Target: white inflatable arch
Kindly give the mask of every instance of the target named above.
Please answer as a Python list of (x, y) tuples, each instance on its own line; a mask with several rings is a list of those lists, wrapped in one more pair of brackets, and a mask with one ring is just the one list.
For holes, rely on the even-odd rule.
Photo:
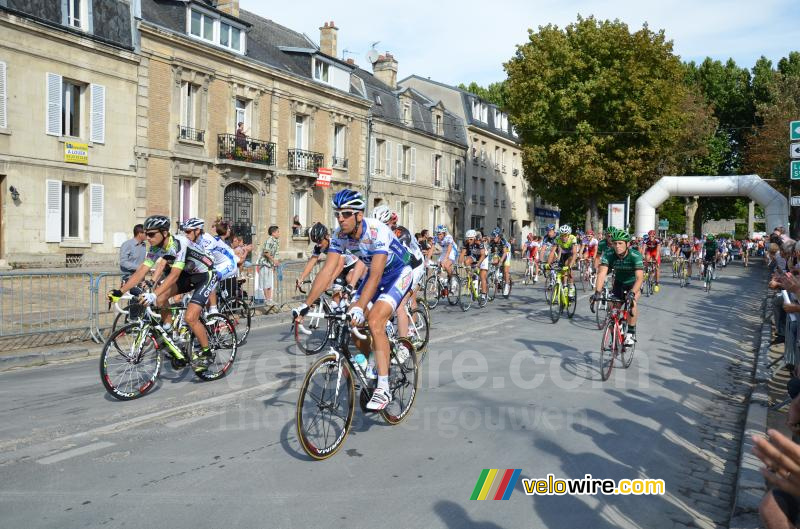
[(636, 200), (635, 234), (640, 236), (655, 228), (655, 209), (672, 196), (738, 196), (747, 197), (764, 207), (766, 216), (766, 231), (771, 231), (777, 226), (786, 226), (788, 219), (789, 209), (786, 197), (772, 187), (757, 175), (733, 175), (729, 176), (664, 176)]

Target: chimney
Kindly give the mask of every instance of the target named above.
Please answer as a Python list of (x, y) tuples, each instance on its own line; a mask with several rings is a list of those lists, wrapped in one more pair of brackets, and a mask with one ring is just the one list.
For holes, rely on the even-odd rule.
[(337, 57), (337, 38), (338, 30), (333, 21), (325, 22), (323, 27), (320, 27), (320, 51), (325, 54), (332, 57)]
[(355, 62), (353, 58), (347, 58), (346, 61), (346, 63), (352, 66), (355, 66)]
[(380, 55), (373, 65), (373, 71), (374, 75), (377, 79), (390, 86), (393, 90), (397, 88), (397, 81), (398, 63), (390, 53), (386, 52), (385, 55)]
[(239, 17), (239, 0), (216, 0), (216, 7), (217, 9), (234, 17)]

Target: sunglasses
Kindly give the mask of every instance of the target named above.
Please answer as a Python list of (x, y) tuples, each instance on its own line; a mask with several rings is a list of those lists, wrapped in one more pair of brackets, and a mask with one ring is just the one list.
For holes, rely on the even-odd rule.
[(353, 216), (356, 212), (354, 211), (335, 211), (334, 214), (335, 217), (338, 218), (348, 219)]
[(152, 238), (156, 236), (156, 235), (160, 233), (159, 231), (153, 231), (151, 232), (146, 232), (145, 234), (147, 238)]

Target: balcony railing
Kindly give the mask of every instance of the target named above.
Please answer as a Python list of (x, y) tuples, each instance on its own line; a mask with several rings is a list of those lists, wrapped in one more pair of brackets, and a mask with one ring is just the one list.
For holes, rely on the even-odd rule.
[(288, 162), (290, 170), (298, 170), (310, 172), (315, 172), (324, 165), (324, 154), (297, 149), (288, 149)]
[(410, 180), (410, 176), (409, 174), (404, 172), (405, 173), (401, 173), (400, 177), (402, 180), (406, 180), (406, 181)]
[(376, 175), (382, 176), (384, 174), (384, 170), (381, 168), (375, 168), (372, 172)]
[(246, 137), (237, 137), (233, 134), (218, 134), (218, 158), (223, 159), (240, 161), (271, 166), (275, 165), (275, 151), (276, 147), (275, 143), (260, 140)]
[(501, 171), (501, 167), (500, 164), (495, 163), (494, 166), (494, 170), (499, 173)]
[(334, 156), (332, 159), (332, 163), (334, 168), (345, 169), (347, 169), (348, 165), (348, 159)]
[(179, 134), (178, 138), (181, 139), (199, 142), (204, 142), (205, 131), (191, 128), (183, 125), (178, 125)]
[(434, 181), (434, 187), (441, 187), (442, 185), (442, 180), (438, 178), (437, 177)]
[(512, 201), (511, 203), (511, 207), (512, 209), (516, 209), (517, 206), (515, 201)]
[(513, 169), (512, 171), (512, 175), (514, 176), (518, 176), (519, 172), (519, 169)]
[(473, 156), (472, 159), (474, 165), (478, 165), (479, 161), (479, 157), (477, 156)]
[(471, 203), (473, 204), (477, 204), (478, 202), (477, 196), (478, 195), (474, 194), (471, 197)]
[(507, 172), (507, 168), (505, 164), (501, 165), (501, 167), (502, 173), (506, 173)]

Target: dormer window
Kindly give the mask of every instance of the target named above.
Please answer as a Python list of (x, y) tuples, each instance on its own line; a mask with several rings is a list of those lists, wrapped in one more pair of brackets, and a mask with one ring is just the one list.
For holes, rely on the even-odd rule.
[(502, 129), (502, 114), (499, 109), (494, 109), (494, 122), (495, 128), (500, 129)]
[(71, 27), (85, 31), (88, 31), (88, 0), (67, 0), (66, 4), (67, 10), (66, 23)]
[(435, 134), (440, 135), (443, 133), (442, 121), (442, 117), (440, 114), (436, 114), (435, 117)]
[(374, 98), (376, 105), (381, 106), (382, 104), (381, 98), (379, 94), (375, 94)]
[(481, 116), (480, 120), (484, 123), (488, 124), (488, 107), (486, 103), (481, 102)]
[(329, 83), (329, 65), (326, 63), (315, 58), (314, 63), (315, 63), (314, 70), (314, 79), (321, 82)]
[(478, 120), (482, 119), (481, 118), (481, 111), (480, 102), (478, 99), (474, 98), (472, 100), (472, 113), (473, 119)]
[(245, 35), (244, 28), (240, 27), (229, 21), (223, 19), (216, 14), (194, 7), (188, 8), (188, 23), (187, 31), (190, 36), (197, 38), (238, 53), (244, 53), (245, 49)]

